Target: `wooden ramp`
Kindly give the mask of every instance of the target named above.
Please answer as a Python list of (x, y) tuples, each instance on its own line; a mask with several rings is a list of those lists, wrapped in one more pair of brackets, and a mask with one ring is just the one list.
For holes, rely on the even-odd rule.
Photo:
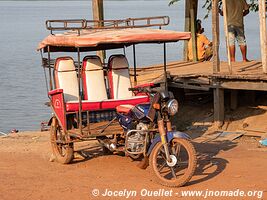
[[(221, 72), (217, 73), (213, 73), (213, 67), (212, 62), (176, 62), (168, 63), (167, 68), (168, 73), (169, 71), (169, 80), (170, 86), (175, 87), (194, 89), (206, 89), (218, 87), (228, 89), (260, 90), (267, 90), (267, 75), (263, 73), (262, 68), (261, 62), (257, 61), (253, 61), (249, 62), (237, 62), (232, 64), (232, 74), (229, 73), (228, 66), (226, 62), (221, 62)], [(150, 82), (161, 82), (163, 79), (163, 65), (157, 65), (141, 68), (137, 68), (137, 80), (138, 84)]]

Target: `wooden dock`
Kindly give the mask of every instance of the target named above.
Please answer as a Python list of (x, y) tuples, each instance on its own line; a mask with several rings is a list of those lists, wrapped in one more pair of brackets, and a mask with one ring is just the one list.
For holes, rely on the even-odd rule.
[[(233, 63), (232, 67), (233, 71), (231, 75), (229, 72), (228, 67), (226, 62), (221, 62), (221, 72), (217, 73), (213, 73), (212, 62), (176, 62), (168, 63), (167, 70), (170, 74), (169, 84), (177, 83), (177, 87), (192, 89), (203, 89), (205, 90), (211, 88), (217, 87), (218, 81), (224, 81), (220, 83), (220, 88), (231, 89), (258, 90), (267, 90), (267, 74), (262, 73), (262, 66), (261, 62), (257, 61), (252, 61), (250, 62), (239, 62)], [(158, 82), (162, 80), (163, 76), (163, 65), (157, 65), (141, 68), (137, 68), (137, 80), (138, 84), (150, 82)], [(242, 85), (238, 84), (242, 81)], [(255, 84), (250, 84), (253, 82)]]
[[(168, 78), (168, 87), (198, 90), (205, 90), (203, 91), (213, 90), (214, 96), (214, 121), (222, 124), (224, 117), (224, 89), (231, 89), (231, 97), (232, 101), (237, 102), (237, 95), (236, 90), (267, 91), (267, 74), (263, 73), (261, 61), (241, 62), (232, 63), (232, 72), (230, 75), (227, 63), (222, 61), (220, 64), (220, 73), (213, 73), (213, 62), (186, 62), (180, 61), (178, 62), (172, 62), (167, 64)], [(164, 80), (163, 71), (163, 65), (157, 65), (141, 68), (137, 68), (137, 83), (140, 84), (151, 82), (161, 82)]]

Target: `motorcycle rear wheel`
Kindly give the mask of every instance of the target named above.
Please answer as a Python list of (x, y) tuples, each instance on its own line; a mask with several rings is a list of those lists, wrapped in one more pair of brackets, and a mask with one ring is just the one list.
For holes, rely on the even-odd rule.
[(155, 181), (162, 185), (169, 187), (178, 187), (182, 186), (188, 182), (192, 177), (195, 171), (197, 162), (196, 156), (196, 152), (191, 142), (185, 139), (175, 138), (168, 145), (169, 150), (172, 158), (173, 163), (168, 163), (166, 157), (165, 151), (162, 142), (158, 143), (154, 148), (149, 158), (149, 164), (151, 173)]
[(63, 142), (66, 140), (66, 136), (63, 132), (61, 128), (58, 123), (58, 121), (55, 117), (52, 119), (52, 123), (50, 129), (50, 140), (53, 153), (55, 157), (56, 161), (62, 164), (67, 164), (71, 162), (73, 160), (74, 156), (74, 147), (73, 143), (63, 144), (58, 142)]

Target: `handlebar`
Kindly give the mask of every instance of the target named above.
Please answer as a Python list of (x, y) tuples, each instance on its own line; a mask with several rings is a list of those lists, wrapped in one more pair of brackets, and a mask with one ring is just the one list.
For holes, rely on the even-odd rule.
[(152, 84), (148, 84), (150, 85), (143, 85), (137, 86), (133, 88), (129, 88), (128, 90), (133, 92), (144, 93), (156, 93), (159, 91), (156, 89), (152, 89), (154, 88), (158, 88), (158, 85)]

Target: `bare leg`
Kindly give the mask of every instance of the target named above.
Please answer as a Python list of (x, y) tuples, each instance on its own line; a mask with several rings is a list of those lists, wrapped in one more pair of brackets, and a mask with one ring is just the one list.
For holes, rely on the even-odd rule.
[(247, 58), (247, 46), (245, 45), (240, 45), (240, 48), (242, 56), (244, 62), (249, 62), (249, 60)]
[(230, 52), (230, 56), (231, 62), (235, 62), (235, 45), (231, 45), (233, 46), (229, 46)]

